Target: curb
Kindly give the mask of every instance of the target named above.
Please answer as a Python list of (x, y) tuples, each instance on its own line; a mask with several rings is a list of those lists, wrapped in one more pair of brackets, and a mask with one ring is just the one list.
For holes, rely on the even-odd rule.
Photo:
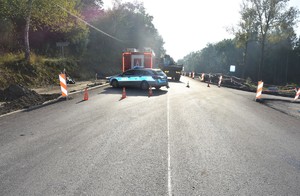
[[(66, 99), (60, 95), (58, 98), (51, 100), (49, 100), (45, 102), (40, 105), (31, 106), (28, 108), (18, 110), (14, 111), (4, 114), (0, 115), (0, 118), (14, 114), (22, 112), (31, 111), (37, 109), (53, 104), (60, 102)], [(108, 85), (110, 84), (106, 83), (105, 84), (93, 86), (94, 87), (90, 87), (87, 85), (89, 90), (91, 90), (103, 87)], [(82, 90), (78, 90), (71, 92), (73, 93), (69, 93), (69, 95), (77, 94), (83, 92), (84, 89), (80, 89)]]

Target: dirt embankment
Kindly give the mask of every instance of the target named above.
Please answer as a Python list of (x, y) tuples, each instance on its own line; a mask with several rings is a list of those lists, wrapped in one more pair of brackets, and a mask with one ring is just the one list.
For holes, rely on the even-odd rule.
[[(30, 89), (24, 86), (20, 85), (16, 85), (14, 84), (3, 90), (0, 89), (0, 115), (22, 109), (26, 109), (35, 106), (41, 105), (46, 102), (50, 100), (54, 100), (60, 97), (61, 93), (60, 85), (48, 85), (44, 87)], [(90, 88), (103, 85), (106, 83), (106, 80), (96, 80), (92, 81), (81, 81), (74, 84), (68, 84), (68, 91), (71, 95), (74, 92), (82, 91), (86, 88)]]
[(41, 95), (32, 90), (29, 89), (21, 85), (10, 85), (9, 87), (3, 90), (0, 90), (0, 102), (4, 102), (0, 105), (0, 115), (14, 111), (21, 109), (28, 108), (32, 106), (40, 105), (42, 104), (46, 101), (54, 99), (59, 97), (59, 94), (55, 94)]

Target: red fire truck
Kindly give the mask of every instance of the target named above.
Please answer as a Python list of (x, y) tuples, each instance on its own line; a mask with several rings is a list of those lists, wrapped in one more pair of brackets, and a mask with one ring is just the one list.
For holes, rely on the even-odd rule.
[(145, 48), (141, 51), (138, 50), (134, 48), (128, 48), (123, 52), (122, 61), (122, 70), (123, 72), (129, 69), (135, 68), (136, 67), (153, 68), (153, 64), (155, 63), (155, 55), (152, 49), (148, 48)]
[(148, 48), (144, 48), (144, 49), (140, 51), (134, 48), (128, 48), (124, 50), (122, 60), (122, 70), (123, 72), (129, 69), (135, 68), (138, 67), (150, 68), (154, 68), (156, 67), (161, 69), (167, 76), (167, 77), (171, 78), (176, 81), (179, 81), (183, 67), (183, 65), (177, 65), (174, 61), (169, 55), (165, 55), (164, 57), (160, 58), (158, 65), (154, 63), (158, 61), (155, 60), (155, 54), (152, 49)]

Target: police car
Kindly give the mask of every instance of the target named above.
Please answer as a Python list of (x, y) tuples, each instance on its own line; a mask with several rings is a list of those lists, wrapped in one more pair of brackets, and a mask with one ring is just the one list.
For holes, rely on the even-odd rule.
[(133, 69), (130, 69), (118, 75), (110, 77), (109, 80), (109, 84), (113, 87), (115, 88), (120, 87), (136, 87), (140, 88), (144, 90), (149, 89), (150, 86), (159, 89), (164, 86), (168, 88), (168, 82), (167, 77), (163, 71), (159, 69), (141, 68), (137, 68)]

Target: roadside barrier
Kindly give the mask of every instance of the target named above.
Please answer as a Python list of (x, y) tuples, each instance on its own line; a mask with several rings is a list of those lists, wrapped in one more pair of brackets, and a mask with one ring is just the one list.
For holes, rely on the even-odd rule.
[(296, 95), (294, 99), (295, 101), (299, 98), (300, 94), (300, 87), (296, 93)]
[(152, 88), (153, 87), (149, 86), (149, 90), (148, 97), (153, 96)]
[(261, 99), (262, 92), (263, 88), (263, 81), (259, 81), (258, 84), (257, 90), (256, 97), (255, 101), (260, 101)]
[(88, 96), (88, 92), (87, 88), (85, 88), (84, 95), (84, 96), (83, 100), (86, 101), (89, 99)]
[(205, 74), (203, 72), (201, 75), (201, 78), (200, 78), (203, 83), (204, 79)]
[(59, 74), (59, 77), (62, 94), (62, 97), (67, 97), (68, 95), (67, 89), (66, 76), (65, 74)]
[(126, 90), (124, 86), (123, 88), (122, 95), (121, 99), (125, 99), (126, 97)]
[(222, 80), (222, 74), (219, 78), (218, 87), (220, 88)]

